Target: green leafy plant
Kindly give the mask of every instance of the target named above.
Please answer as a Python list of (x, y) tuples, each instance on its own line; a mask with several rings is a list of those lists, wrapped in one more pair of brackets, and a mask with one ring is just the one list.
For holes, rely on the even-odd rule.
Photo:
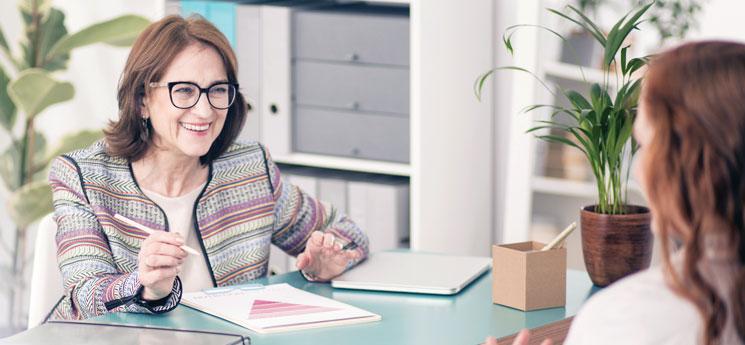
[(668, 39), (673, 38), (683, 39), (690, 29), (697, 26), (696, 14), (702, 10), (702, 0), (656, 0), (653, 7), (649, 10), (649, 22), (658, 30), (660, 42), (663, 42)]
[[(586, 80), (582, 66), (578, 65), (589, 99), (576, 90), (565, 90), (557, 85), (559, 96), (533, 73), (521, 67), (510, 66), (493, 69), (478, 77), (474, 85), (476, 96), (480, 99), (484, 81), (497, 70), (504, 69), (516, 70), (528, 73), (537, 79), (555, 98), (563, 96), (570, 105), (566, 107), (550, 104), (529, 105), (523, 112), (530, 112), (539, 109), (549, 109), (551, 113), (549, 120), (537, 120), (537, 125), (527, 131), (549, 130), (568, 133), (576, 142), (560, 136), (550, 134), (535, 134), (537, 138), (568, 145), (579, 150), (587, 157), (597, 184), (598, 198), (596, 212), (606, 214), (626, 214), (629, 167), (638, 147), (632, 137), (633, 122), (636, 115), (641, 79), (633, 74), (646, 64), (648, 57), (628, 58), (627, 54), (629, 45), (623, 45), (632, 30), (637, 29), (642, 17), (652, 3), (628, 12), (605, 34), (597, 25), (578, 9), (568, 5), (570, 12), (578, 18), (550, 9), (552, 13), (579, 26), (591, 34), (604, 48), (602, 83), (590, 83)], [(533, 27), (548, 31), (566, 42), (566, 38), (555, 31), (540, 25), (521, 24), (508, 27), (503, 35), (503, 41), (509, 52), (513, 52), (511, 40), (516, 30), (523, 27)], [(566, 115), (568, 122), (559, 122), (555, 117), (561, 114)], [(615, 99), (611, 97), (611, 85), (616, 90)], [(576, 52), (571, 48), (577, 60)]]
[[(101, 137), (100, 131), (83, 131), (65, 136), (55, 145), (48, 146), (43, 135), (35, 129), (35, 122), (41, 115), (52, 116), (43, 112), (51, 105), (71, 100), (75, 94), (73, 84), (55, 79), (54, 72), (66, 69), (72, 49), (96, 43), (105, 43), (117, 46), (130, 46), (139, 34), (151, 22), (139, 16), (127, 15), (92, 25), (74, 34), (69, 34), (64, 23), (65, 16), (63, 12), (51, 6), (50, 0), (19, 0), (19, 7), (24, 25), (24, 38), (19, 42), (21, 57), (14, 57), (4, 34), (0, 29), (0, 52), (7, 62), (0, 65), (0, 110), (0, 126), (10, 139), (10, 144), (0, 156), (0, 175), (8, 203), (9, 214), (16, 226), (13, 246), (1, 243), (11, 258), (10, 276), (9, 311), (8, 320), (12, 323), (21, 321), (18, 300), (25, 265), (27, 260), (25, 247), (28, 225), (32, 223), (53, 210), (51, 192), (46, 182), (50, 161), (59, 154), (78, 148), (84, 147)], [(20, 325), (10, 324), (11, 328), (17, 329)]]

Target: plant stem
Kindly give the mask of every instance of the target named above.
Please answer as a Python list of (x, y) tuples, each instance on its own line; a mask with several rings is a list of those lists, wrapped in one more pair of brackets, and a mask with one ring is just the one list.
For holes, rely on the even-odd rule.
[(33, 31), (34, 33), (33, 42), (29, 42), (32, 47), (32, 52), (30, 64), (30, 68), (39, 67), (41, 58), (40, 49), (41, 41), (40, 37), (41, 33), (41, 26), (40, 22), (41, 18), (38, 7), (38, 2), (33, 0), (32, 5), (32, 15)]
[(27, 162), (27, 174), (26, 172), (27, 181), (24, 181), (24, 184), (31, 181), (33, 179), (34, 167), (35, 142), (34, 127), (34, 117), (28, 114), (27, 124), (26, 127), (27, 127), (28, 145), (26, 152)]

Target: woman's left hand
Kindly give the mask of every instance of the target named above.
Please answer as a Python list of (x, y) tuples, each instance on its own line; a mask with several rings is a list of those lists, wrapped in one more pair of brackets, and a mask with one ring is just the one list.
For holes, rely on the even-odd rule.
[(319, 280), (329, 280), (344, 272), (349, 260), (357, 258), (358, 254), (353, 250), (342, 251), (342, 247), (340, 243), (336, 242), (334, 234), (328, 233), (324, 233), (320, 231), (314, 231), (308, 240), (306, 246), (305, 251), (297, 256), (296, 267)]

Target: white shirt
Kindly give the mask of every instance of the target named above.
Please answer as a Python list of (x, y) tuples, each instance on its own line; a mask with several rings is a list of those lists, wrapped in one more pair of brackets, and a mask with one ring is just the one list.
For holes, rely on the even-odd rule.
[[(616, 344), (653, 345), (685, 345), (702, 344), (704, 327), (702, 316), (692, 302), (674, 293), (665, 282), (665, 275), (661, 265), (629, 276), (598, 292), (589, 299), (572, 322), (565, 345), (612, 345)], [(729, 290), (734, 282), (734, 271), (731, 262), (714, 260), (710, 260), (703, 272), (705, 280), (713, 283), (727, 303), (731, 300)], [(742, 344), (736, 334), (731, 309), (729, 313), (721, 341), (727, 345)], [(679, 267), (676, 263), (682, 258), (676, 255), (671, 258), (674, 266)]]
[[(165, 213), (170, 231), (179, 233), (184, 237), (186, 245), (199, 251), (201, 247), (196, 233), (196, 229), (194, 225), (193, 210), (194, 204), (205, 184), (204, 183), (189, 192), (179, 197), (168, 197), (146, 189), (142, 189), (143, 193), (160, 207)], [(184, 259), (179, 276), (182, 282), (182, 287), (184, 292), (189, 292), (200, 291), (204, 288), (213, 288), (212, 281), (204, 254), (198, 256), (190, 254)]]

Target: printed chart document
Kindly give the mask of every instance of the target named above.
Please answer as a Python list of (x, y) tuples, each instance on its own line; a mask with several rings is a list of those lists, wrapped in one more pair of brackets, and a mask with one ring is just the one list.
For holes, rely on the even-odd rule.
[(321, 296), (295, 288), (287, 283), (261, 286), (250, 285), (210, 289), (203, 292), (196, 292), (184, 293), (181, 300), (182, 304), (216, 316), (259, 333), (268, 333), (377, 321), (381, 319), (379, 315)]

